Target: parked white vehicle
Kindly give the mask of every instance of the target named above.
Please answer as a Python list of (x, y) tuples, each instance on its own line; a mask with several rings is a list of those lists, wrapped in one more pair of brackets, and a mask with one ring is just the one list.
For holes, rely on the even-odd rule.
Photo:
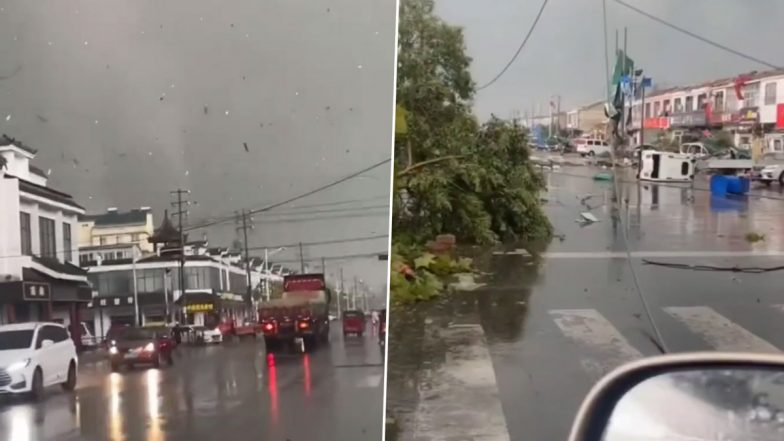
[(204, 342), (208, 344), (213, 343), (222, 343), (224, 337), (218, 327), (212, 329), (204, 328), (203, 333)]
[(584, 138), (580, 137), (572, 140), (572, 143), (575, 147), (575, 151), (584, 157), (586, 156), (595, 157), (593, 156), (612, 155), (612, 150), (608, 143), (604, 140), (596, 138)]
[(67, 330), (63, 325), (52, 323), (32, 322), (0, 326), (0, 394), (21, 394), (30, 393), (34, 399), (42, 399), (45, 387), (60, 384), (64, 390), (71, 391), (76, 387), (78, 360), (75, 346)]
[(697, 142), (683, 143), (680, 148), (680, 154), (685, 155), (689, 155), (697, 159), (702, 159), (710, 156), (710, 152), (703, 143)]
[(779, 152), (770, 150), (764, 154), (759, 162), (755, 166), (755, 170), (753, 178), (757, 181), (769, 186), (773, 183), (777, 182), (784, 187), (784, 152)]

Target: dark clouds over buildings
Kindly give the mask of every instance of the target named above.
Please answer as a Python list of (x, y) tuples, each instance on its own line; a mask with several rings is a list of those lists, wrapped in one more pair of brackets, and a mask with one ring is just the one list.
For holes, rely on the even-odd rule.
[[(392, 126), (395, 0), (273, 1), (151, 1), (108, 2), (83, 0), (63, 2), (4, 1), (0, 13), (0, 79), (0, 104), (0, 130), (39, 149), (36, 165), (52, 172), (50, 184), (71, 193), (92, 212), (115, 206), (124, 209), (146, 205), (154, 207), (158, 221), (170, 200), (169, 190), (187, 187), (198, 204), (191, 208), (191, 221), (229, 214), (239, 208), (257, 208), (315, 188), (390, 156)], [(380, 234), (389, 231), (386, 210), (373, 209), (363, 216), (282, 223), (274, 221), (285, 216), (260, 216), (250, 244), (275, 244)], [(358, 199), (366, 202), (325, 207), (329, 209), (386, 204), (389, 190), (388, 167), (382, 167), (358, 179), (297, 203), (301, 206)], [(377, 289), (386, 278), (386, 265), (369, 259), (335, 262), (333, 270), (343, 265), (347, 276), (359, 275)], [(386, 239), (306, 248), (309, 257), (368, 253), (386, 249)], [(236, 236), (233, 223), (209, 229), (210, 241), (216, 245), (230, 244)], [(296, 258), (293, 249), (278, 256), (285, 259)]]

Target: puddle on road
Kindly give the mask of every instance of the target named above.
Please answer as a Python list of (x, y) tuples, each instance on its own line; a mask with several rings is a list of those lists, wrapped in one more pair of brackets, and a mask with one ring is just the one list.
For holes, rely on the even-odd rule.
[[(419, 399), (420, 375), (423, 370), (435, 368), (447, 359), (447, 350), (438, 339), (426, 334), (429, 330), (480, 323), (488, 343), (516, 341), (523, 338), (531, 288), (538, 279), (538, 266), (531, 257), (523, 254), (493, 254), (498, 249), (485, 249), (471, 253), (478, 271), (484, 275), (476, 277), (474, 289), (467, 291), (455, 291), (436, 302), (395, 308), (391, 312), (388, 375), (388, 390), (387, 401), (389, 413), (405, 438), (406, 428), (410, 427)], [(510, 249), (520, 249), (520, 245), (509, 245)]]

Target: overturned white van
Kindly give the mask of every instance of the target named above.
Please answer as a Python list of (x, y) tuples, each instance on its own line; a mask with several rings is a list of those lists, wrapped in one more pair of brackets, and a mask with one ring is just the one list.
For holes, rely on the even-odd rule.
[(696, 167), (696, 159), (692, 155), (650, 150), (641, 150), (642, 157), (640, 162), (638, 176), (640, 180), (660, 182), (691, 182), (694, 178)]

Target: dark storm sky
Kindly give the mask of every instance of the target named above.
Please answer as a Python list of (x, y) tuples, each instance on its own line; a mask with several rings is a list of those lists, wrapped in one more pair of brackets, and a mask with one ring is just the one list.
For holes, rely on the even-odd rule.
[[(0, 78), (0, 107), (0, 130), (40, 150), (35, 164), (44, 170), (51, 169), (50, 185), (71, 193), (91, 211), (152, 205), (158, 223), (170, 200), (169, 190), (179, 187), (190, 189), (198, 205), (191, 207), (191, 221), (230, 214), (236, 209), (261, 207), (326, 184), (390, 156), (392, 127), (395, 0), (166, 1), (38, 1), (6, 0), (0, 6)], [(389, 167), (385, 166), (292, 206), (358, 200), (362, 202), (318, 208), (328, 210), (363, 207), (364, 216), (349, 218), (342, 212), (296, 216), (299, 222), (269, 223), (286, 215), (255, 216), (258, 225), (250, 240), (251, 245), (270, 245), (386, 234), (388, 223)], [(348, 279), (359, 275), (378, 291), (386, 279), (386, 266), (375, 259), (328, 262), (328, 273), (342, 266)], [(359, 254), (386, 250), (387, 239), (305, 248), (307, 257)], [(235, 236), (233, 223), (209, 230), (211, 245), (229, 245)], [(292, 249), (276, 256), (285, 260), (296, 256)]]

